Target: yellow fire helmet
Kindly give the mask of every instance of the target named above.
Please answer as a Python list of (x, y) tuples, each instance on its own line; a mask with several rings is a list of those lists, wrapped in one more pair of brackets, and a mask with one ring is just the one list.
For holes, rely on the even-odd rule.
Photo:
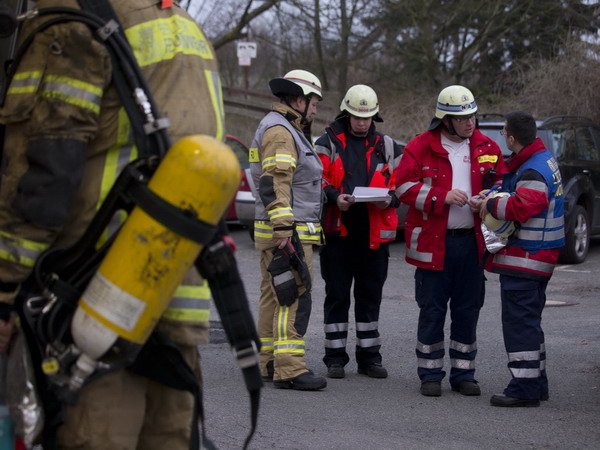
[[(502, 237), (507, 238), (515, 231), (515, 227), (513, 222), (499, 219), (497, 219), (488, 213), (485, 217), (483, 223), (489, 230)], [(493, 195), (493, 198), (502, 197), (508, 197), (511, 195), (506, 192), (498, 192)]]

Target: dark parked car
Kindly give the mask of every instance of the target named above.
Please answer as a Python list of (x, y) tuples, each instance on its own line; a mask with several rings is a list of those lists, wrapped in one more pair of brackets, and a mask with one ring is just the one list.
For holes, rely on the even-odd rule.
[[(585, 118), (572, 116), (554, 116), (538, 122), (538, 135), (554, 155), (559, 164), (564, 189), (566, 237), (565, 246), (561, 249), (560, 263), (580, 263), (585, 260), (589, 250), (590, 236), (600, 234), (600, 126)], [(510, 152), (506, 147), (504, 139), (499, 133), (504, 123), (502, 115), (484, 115), (479, 118), (480, 130), (500, 145), (505, 156), (509, 156)]]

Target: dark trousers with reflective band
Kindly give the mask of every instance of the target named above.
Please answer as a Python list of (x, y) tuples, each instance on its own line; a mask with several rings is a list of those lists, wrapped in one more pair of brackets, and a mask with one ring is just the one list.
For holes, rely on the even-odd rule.
[(541, 325), (542, 312), (545, 304), (547, 281), (539, 281), (505, 275), (500, 275), (502, 307), (502, 318), (504, 341), (508, 357), (508, 367), (513, 377), (504, 392), (506, 396), (523, 399), (539, 399), (541, 395), (548, 392), (548, 383), (545, 367), (546, 357), (544, 335)]
[(356, 360), (359, 367), (364, 368), (374, 364), (381, 364), (380, 339), (378, 323), (383, 286), (387, 277), (389, 253), (388, 244), (383, 244), (377, 249), (371, 249), (366, 245), (361, 245), (349, 237), (333, 237), (328, 239), (325, 246), (321, 248), (320, 257), (321, 273), (325, 283), (324, 319), (325, 325), (325, 355), (323, 360), (326, 365), (337, 364), (347, 365), (349, 358), (346, 349), (348, 333), (349, 310), (351, 302), (351, 289), (354, 280), (354, 309), (356, 324)]
[(483, 305), (485, 293), (485, 281), (483, 270), (479, 267), (477, 246), (474, 234), (447, 236), (445, 245), (444, 271), (437, 271), (417, 268), (415, 274), (415, 290), (417, 303), (420, 309), (417, 336), (418, 340), (416, 352), (418, 360), (418, 374), (422, 382), (444, 379), (443, 361), (445, 353), (444, 346), (444, 325), (449, 300), (451, 321), (450, 332), (450, 344), (449, 353), (451, 361), (450, 383), (454, 386), (464, 380), (473, 380), (475, 369), (474, 361), (477, 353), (476, 330), (480, 310)]

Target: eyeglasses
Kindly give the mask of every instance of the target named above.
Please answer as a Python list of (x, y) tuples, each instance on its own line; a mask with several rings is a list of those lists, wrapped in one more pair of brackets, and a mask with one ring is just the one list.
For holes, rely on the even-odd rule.
[(459, 123), (464, 123), (470, 121), (475, 121), (477, 117), (476, 116), (475, 114), (470, 114), (472, 115), (464, 116), (451, 116), (452, 119)]

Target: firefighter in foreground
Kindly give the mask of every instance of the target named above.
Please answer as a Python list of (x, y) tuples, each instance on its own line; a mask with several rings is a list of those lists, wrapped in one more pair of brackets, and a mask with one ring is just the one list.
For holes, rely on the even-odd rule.
[[(376, 92), (368, 86), (356, 85), (347, 90), (340, 107), (341, 112), (315, 144), (324, 168), (324, 190), (327, 200), (325, 217), (323, 225), (327, 241), (320, 251), (321, 273), (325, 283), (324, 319), (325, 327), (325, 355), (323, 359), (330, 378), (345, 378), (344, 367), (349, 361), (346, 345), (348, 334), (348, 316), (351, 300), (351, 289), (354, 282), (356, 330), (356, 360), (359, 373), (375, 378), (387, 378), (387, 371), (382, 364), (378, 325), (383, 286), (387, 277), (389, 253), (388, 242), (395, 240), (398, 219), (396, 209), (400, 203), (395, 194), (395, 171), (400, 159), (401, 149), (390, 137), (376, 131), (374, 122), (382, 122)], [(386, 199), (375, 202), (353, 202), (352, 194), (355, 187), (387, 188), (392, 193)]]
[(427, 396), (438, 396), (442, 395), (441, 382), (444, 377), (444, 325), (449, 301), (451, 316), (449, 352), (451, 367), (449, 380), (452, 390), (468, 396), (480, 396), (480, 388), (475, 378), (475, 359), (477, 352), (476, 328), (485, 293), (485, 277), (479, 263), (485, 249), (479, 218), (468, 204), (469, 199), (483, 189), (499, 183), (504, 170), (502, 154), (497, 144), (477, 130), (477, 106), (471, 90), (455, 84), (444, 89), (439, 94), (435, 113), (428, 130), (411, 140), (406, 146), (397, 173), (398, 196), (409, 208), (405, 222), (406, 262), (416, 266), (415, 277), (415, 297), (420, 310), (417, 334), (418, 375), (421, 382), (420, 394)]
[[(0, 114), (0, 122), (6, 125), (0, 205), (0, 308), (0, 344), (5, 352), (14, 324), (10, 317), (14, 300), (41, 252), (49, 248), (72, 245), (83, 234), (123, 166), (138, 157), (129, 120), (115, 88), (111, 60), (106, 48), (86, 25), (76, 21), (57, 23), (37, 34), (17, 67)], [(170, 120), (169, 132), (174, 142), (187, 135), (205, 134), (223, 138), (223, 121), (219, 77), (215, 55), (206, 37), (184, 10), (173, 4), (151, 0), (111, 1), (161, 111)], [(85, 385), (76, 404), (65, 408), (65, 423), (56, 430), (60, 449), (189, 449), (190, 425), (194, 405), (191, 393), (171, 388), (121, 368)], [(158, 328), (169, 336), (190, 366), (199, 375), (198, 344), (207, 343), (209, 293), (196, 275), (195, 285), (177, 291)], [(35, 3), (38, 8), (53, 6), (79, 8), (77, 1), (44, 0)], [(47, 17), (26, 21), (21, 32), (25, 37)], [(183, 42), (195, 43), (183, 48)]]
[(321, 244), (322, 236), (320, 221), (322, 202), (321, 182), (322, 165), (313, 148), (310, 132), (310, 121), (317, 111), (317, 103), (322, 100), (321, 83), (316, 76), (304, 70), (292, 70), (283, 77), (271, 80), (269, 84), (272, 92), (281, 102), (273, 104), (272, 111), (263, 118), (258, 127), (250, 151), (250, 166), (253, 179), (258, 191), (255, 214), (255, 246), (261, 253), (260, 265), (262, 278), (259, 307), (258, 330), (262, 345), (260, 358), (261, 372), (265, 381), (272, 381), (277, 389), (317, 390), (327, 387), (326, 379), (316, 376), (306, 368), (304, 335), (308, 325), (312, 304), (310, 287), (312, 276), (313, 246)]
[(528, 112), (514, 111), (506, 114), (504, 127), (502, 131), (508, 147), (513, 153), (507, 165), (509, 172), (503, 180), (502, 190), (512, 194), (503, 198), (490, 196), (479, 203), (481, 218), (491, 214), (494, 218), (518, 223), (516, 230), (509, 238), (508, 245), (494, 254), (490, 271), (500, 274), (503, 336), (508, 358), (508, 368), (513, 377), (503, 393), (491, 396), (491, 405), (499, 407), (538, 407), (541, 400), (549, 400), (548, 379), (546, 373), (546, 355), (544, 333), (541, 326), (542, 313), (546, 300), (546, 288), (559, 257), (560, 249), (564, 244), (564, 211), (563, 188), (558, 164), (541, 139), (536, 137), (537, 129), (535, 120)]

